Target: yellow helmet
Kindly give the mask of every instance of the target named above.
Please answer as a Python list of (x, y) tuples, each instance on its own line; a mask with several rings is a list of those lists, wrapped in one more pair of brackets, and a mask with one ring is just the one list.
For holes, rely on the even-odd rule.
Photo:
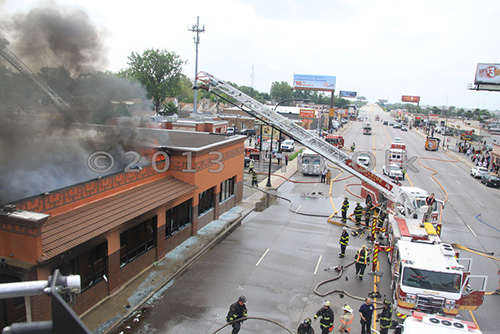
[(327, 307), (328, 305), (328, 307), (332, 304), (329, 302), (331, 301), (325, 300), (323, 304), (324, 307)]
[(348, 305), (346, 303), (342, 309), (345, 311), (352, 313), (353, 313), (353, 309)]

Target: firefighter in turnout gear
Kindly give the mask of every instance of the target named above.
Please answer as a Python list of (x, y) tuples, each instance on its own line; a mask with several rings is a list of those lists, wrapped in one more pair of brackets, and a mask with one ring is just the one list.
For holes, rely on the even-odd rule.
[(252, 186), (254, 186), (258, 187), (258, 180), (257, 175), (255, 171), (253, 171), (252, 174)]
[(368, 250), (366, 245), (362, 245), (361, 249), (359, 249), (354, 257), (354, 259), (356, 263), (356, 274), (357, 276), (359, 272), (359, 276), (360, 280), (362, 280), (366, 266), (369, 264), (370, 260), (368, 253)]
[(233, 329), (231, 334), (237, 334), (240, 330), (242, 321), (236, 321), (237, 319), (246, 318), (247, 316), (247, 309), (245, 304), (247, 300), (245, 296), (240, 296), (237, 302), (232, 304), (230, 307), (226, 320), (227, 322), (231, 322), (235, 321), (232, 325)]
[(328, 334), (333, 330), (334, 326), (334, 316), (333, 311), (330, 307), (330, 303), (329, 301), (325, 301), (322, 308), (318, 310), (314, 317), (315, 322), (319, 316), (320, 317), (321, 317), (320, 323), (321, 333), (324, 334)]
[(299, 326), (297, 330), (297, 334), (313, 334), (315, 333), (314, 330), (311, 325), (311, 319), (309, 318), (305, 318), (304, 320)]
[(342, 205), (342, 210), (341, 208), (342, 214), (342, 221), (344, 224), (347, 220), (347, 212), (349, 208), (349, 201), (347, 197), (345, 197), (345, 199)]
[(339, 333), (349, 333), (351, 329), (351, 327), (353, 320), (353, 309), (348, 305), (344, 305), (343, 309), (344, 313), (340, 318), (340, 320)]
[(356, 221), (356, 225), (360, 225), (361, 224), (361, 220), (363, 211), (363, 209), (360, 204), (360, 202), (358, 202), (357, 201), (356, 206), (354, 209), (354, 213)]
[(342, 258), (345, 256), (345, 251), (349, 241), (349, 235), (346, 227), (344, 227), (340, 239), (339, 244), (340, 242), (341, 253), (340, 251), (339, 257)]
[(365, 214), (365, 224), (366, 226), (370, 226), (370, 224), (371, 214), (373, 209), (373, 205), (371, 201), (372, 200), (369, 200), (366, 205)]
[(253, 174), (254, 170), (254, 161), (255, 160), (251, 159), (249, 165), (249, 171), (248, 169), (249, 174)]
[(391, 302), (387, 300), (384, 300), (384, 307), (382, 311), (378, 316), (380, 321), (380, 334), (388, 334), (388, 332), (391, 326), (392, 322), (392, 311)]

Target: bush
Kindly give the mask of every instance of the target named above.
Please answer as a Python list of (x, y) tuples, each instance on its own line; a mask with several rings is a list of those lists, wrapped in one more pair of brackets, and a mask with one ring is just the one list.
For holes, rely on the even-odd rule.
[(303, 148), (298, 151), (294, 153), (289, 156), (289, 161), (291, 161), (297, 157), (298, 155), (298, 154), (302, 153), (304, 149)]

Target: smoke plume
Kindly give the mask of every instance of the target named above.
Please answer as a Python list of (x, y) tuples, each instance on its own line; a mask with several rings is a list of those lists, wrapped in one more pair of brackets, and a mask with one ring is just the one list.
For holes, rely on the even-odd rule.
[[(19, 73), (0, 57), (0, 156), (0, 205), (86, 181), (103, 175), (88, 168), (87, 159), (91, 153), (97, 150), (104, 150), (116, 157), (115, 166), (107, 174), (121, 171), (129, 161), (124, 157), (124, 152), (143, 142), (144, 138), (136, 137), (134, 128), (120, 131), (89, 132), (86, 127), (62, 116), (53, 105), (49, 97), (36, 88), (32, 81)], [(130, 116), (131, 110), (124, 105), (117, 106), (110, 101), (121, 101), (134, 99), (146, 109), (146, 94), (143, 88), (125, 79), (99, 72), (105, 68), (107, 62), (100, 33), (87, 14), (81, 10), (67, 7), (53, 2), (45, 2), (25, 13), (16, 13), (11, 16), (0, 16), (0, 36), (9, 40), (8, 48), (35, 73), (43, 73), (47, 82), (70, 106), (72, 110), (88, 122), (104, 124), (107, 118), (122, 115)], [(0, 0), (0, 9), (6, 6), (7, 1)]]

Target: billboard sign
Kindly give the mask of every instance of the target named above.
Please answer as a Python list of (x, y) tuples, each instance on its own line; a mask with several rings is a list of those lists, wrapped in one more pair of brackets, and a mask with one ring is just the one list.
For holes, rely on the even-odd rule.
[(315, 118), (315, 110), (313, 109), (300, 109), (299, 116), (301, 118)]
[(475, 85), (482, 84), (496, 84), (500, 85), (500, 64), (486, 63), (478, 63), (476, 72), (475, 81)]
[(329, 108), (329, 117), (335, 117), (335, 108)]
[(339, 91), (339, 97), (348, 98), (356, 98), (357, 94), (357, 92), (351, 91)]
[(402, 102), (412, 102), (419, 103), (420, 101), (420, 97), (418, 96), (407, 96), (403, 95), (402, 98)]
[(335, 90), (336, 80), (335, 76), (308, 75), (304, 74), (294, 74), (293, 81), (293, 88), (296, 89), (306, 90), (327, 91), (331, 91)]

